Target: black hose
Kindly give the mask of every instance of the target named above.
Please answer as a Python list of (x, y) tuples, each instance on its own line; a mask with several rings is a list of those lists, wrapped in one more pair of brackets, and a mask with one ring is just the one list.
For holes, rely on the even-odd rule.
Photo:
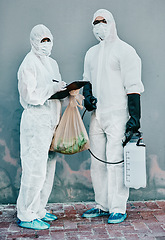
[(115, 163), (111, 162), (108, 162), (100, 159), (93, 154), (89, 148), (88, 150), (92, 156), (98, 160), (99, 161), (103, 163), (110, 164), (114, 165), (119, 164), (123, 162), (125, 161), (123, 160), (122, 160), (118, 162), (113, 162)]
[(83, 119), (85, 114), (87, 110), (88, 109), (85, 109), (82, 116), (82, 121)]
[[(88, 150), (93, 157), (99, 161), (103, 163), (110, 164), (114, 165), (119, 164), (123, 162), (125, 161), (123, 160), (122, 160), (118, 162), (113, 162), (115, 163), (105, 161), (100, 159), (96, 156), (94, 155), (90, 149), (88, 149)], [(85, 109), (82, 116), (82, 121), (87, 110)]]

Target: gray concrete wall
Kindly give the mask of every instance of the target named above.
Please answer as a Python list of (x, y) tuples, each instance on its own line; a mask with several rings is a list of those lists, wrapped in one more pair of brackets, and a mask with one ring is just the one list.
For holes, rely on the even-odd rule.
[[(76, 79), (82, 79), (84, 55), (89, 48), (97, 42), (92, 33), (91, 21), (93, 13), (100, 8), (106, 8), (112, 12), (116, 21), (119, 36), (123, 40), (135, 47), (142, 60), (143, 65), (142, 74), (142, 80), (146, 89), (142, 97), (142, 130), (144, 134), (144, 140), (147, 146), (147, 188), (137, 190), (131, 189), (130, 194), (130, 200), (136, 200), (165, 199), (165, 141), (164, 143), (165, 129), (164, 125), (165, 119), (165, 112), (164, 108), (165, 98), (165, 39), (165, 0), (71, 0), (0, 0), (0, 34), (1, 38), (0, 43), (0, 81), (1, 85), (0, 90), (0, 203), (15, 203), (17, 198), (20, 182), (21, 170), (19, 152), (19, 127), (22, 110), (19, 101), (17, 86), (17, 70), (25, 55), (30, 49), (29, 34), (33, 26), (40, 23), (45, 24), (51, 31), (54, 37), (54, 45), (52, 53), (52, 57), (56, 59), (59, 64), (61, 73), (64, 81), (69, 82)], [(90, 154), (86, 151), (72, 156), (57, 155), (57, 167), (53, 190), (50, 198), (50, 202), (86, 201), (94, 199), (90, 176)], [(87, 131), (89, 126), (89, 114), (86, 114), (84, 120)]]

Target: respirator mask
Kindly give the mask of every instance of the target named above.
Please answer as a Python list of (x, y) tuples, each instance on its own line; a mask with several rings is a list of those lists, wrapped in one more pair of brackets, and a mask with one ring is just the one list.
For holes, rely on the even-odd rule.
[(96, 25), (94, 25), (93, 30), (93, 32), (97, 40), (98, 39), (100, 41), (105, 40), (107, 37), (109, 33), (108, 29), (108, 25), (104, 23), (100, 23)]
[(39, 48), (38, 51), (41, 55), (50, 56), (52, 48), (52, 42), (42, 42), (39, 44)]

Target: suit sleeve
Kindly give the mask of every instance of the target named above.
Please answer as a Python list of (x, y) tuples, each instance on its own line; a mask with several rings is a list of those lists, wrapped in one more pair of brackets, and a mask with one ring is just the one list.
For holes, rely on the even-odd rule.
[(52, 83), (50, 78), (50, 83), (46, 84), (46, 86), (42, 87), (38, 87), (37, 82), (36, 75), (36, 71), (35, 67), (29, 65), (29, 66), (24, 67), (23, 65), (18, 72), (18, 87), (20, 95), (27, 104), (36, 105), (43, 105), (48, 98), (50, 97), (59, 90), (58, 83), (53, 82)]
[(121, 69), (121, 73), (125, 89), (127, 94), (137, 93), (138, 94), (142, 93), (144, 91), (144, 87), (142, 82), (141, 79), (141, 60), (139, 56), (137, 54), (135, 50), (131, 47), (129, 47), (126, 52), (125, 50), (121, 57), (121, 63), (120, 65)]

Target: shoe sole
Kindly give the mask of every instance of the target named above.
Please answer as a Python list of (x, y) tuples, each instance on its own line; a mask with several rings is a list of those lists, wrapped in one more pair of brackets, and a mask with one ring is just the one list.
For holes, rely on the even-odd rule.
[(59, 218), (43, 218), (40, 220), (45, 221), (54, 221), (58, 219)]
[(91, 215), (93, 214), (87, 215), (89, 214), (84, 214), (83, 213), (82, 218), (91, 218), (104, 216), (108, 216), (110, 214), (108, 213), (106, 214), (98, 214), (100, 215), (96, 214), (98, 215), (95, 214)]
[(28, 226), (30, 227), (21, 225), (18, 224), (19, 227), (31, 229), (38, 230), (44, 230), (49, 229), (50, 226), (48, 226), (44, 228), (36, 228), (32, 227)]
[(124, 217), (119, 220), (108, 220), (108, 223), (113, 224), (121, 223), (122, 222), (125, 220), (127, 216)]

